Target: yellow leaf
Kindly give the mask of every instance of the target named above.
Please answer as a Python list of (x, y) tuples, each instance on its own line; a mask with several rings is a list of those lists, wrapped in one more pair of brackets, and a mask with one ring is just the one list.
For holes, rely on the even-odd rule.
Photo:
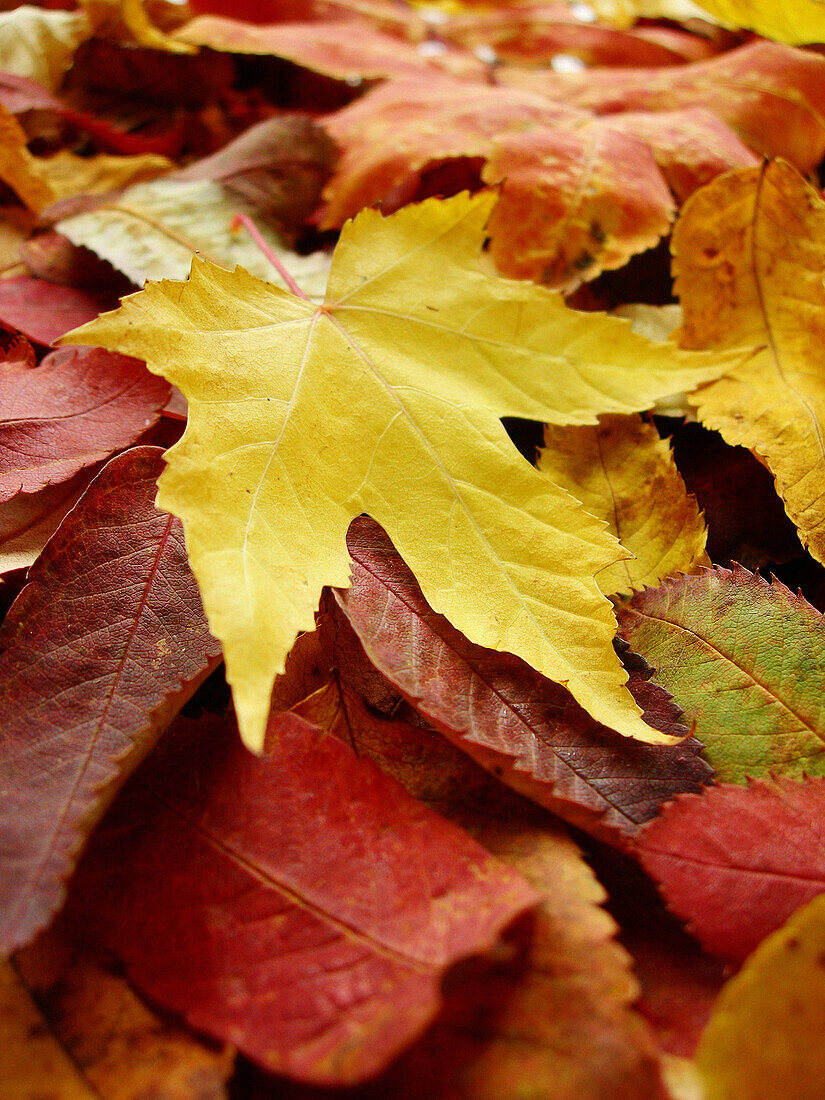
[(35, 162), (38, 170), (51, 186), (55, 201), (83, 194), (102, 194), (124, 188), (141, 181), (153, 179), (173, 170), (175, 165), (165, 157), (154, 154), (141, 154), (130, 156), (119, 156), (100, 154), (84, 158), (64, 149), (47, 158), (36, 158)]
[(790, 44), (803, 44), (825, 41), (825, 3), (821, 0), (782, 0), (781, 4), (774, 0), (697, 0), (698, 6), (708, 12), (723, 26), (734, 29), (745, 28), (772, 39)]
[(183, 518), (191, 560), (213, 631), (221, 639), (244, 739), (250, 746), (261, 746), (273, 681), (299, 631), (310, 629), (323, 585), (347, 586), (346, 530), (352, 518), (366, 511), (380, 523), (417, 576), (427, 600), (474, 641), (513, 652), (568, 688), (600, 721), (624, 733), (651, 741), (664, 739), (641, 720), (612, 647), (614, 616), (592, 577), (617, 557), (615, 540), (573, 500), (517, 455), (499, 418), (507, 416), (575, 423), (594, 422), (598, 412), (643, 409), (659, 394), (693, 386), (725, 369), (718, 357), (693, 355), (637, 337), (625, 321), (569, 310), (554, 291), (486, 274), (479, 263), (485, 228), (496, 195), (485, 193), (406, 207), (389, 219), (367, 210), (345, 227), (333, 260), (325, 304), (319, 307), (247, 275), (195, 259), (189, 283), (155, 283), (64, 340), (96, 344), (140, 357), (182, 389), (190, 405), (190, 423), (161, 480), (159, 505)]
[(82, 12), (46, 11), (38, 7), (24, 5), (11, 11), (0, 13), (0, 70), (33, 80), (52, 91), (58, 91), (65, 73), (72, 63), (75, 51), (81, 43), (90, 37), (91, 29), (87, 18)]
[(22, 202), (30, 209), (37, 213), (53, 201), (54, 195), (51, 188), (43, 177), (41, 167), (28, 150), (25, 134), (15, 117), (0, 105), (0, 179), (13, 189)]
[(696, 1052), (696, 1061), (705, 1085), (705, 1100), (821, 1100), (825, 1081), (825, 1045), (821, 1039), (825, 1030), (825, 894), (799, 909), (778, 932), (765, 939), (739, 972), (722, 990)]
[(747, 446), (766, 462), (776, 481), (776, 487), (805, 544), (819, 561), (825, 561), (825, 292), (825, 204), (814, 189), (788, 164), (776, 161), (763, 168), (746, 169), (723, 175), (696, 193), (685, 206), (673, 235), (674, 268), (685, 317), (679, 340), (685, 348), (721, 349), (749, 346), (759, 349), (721, 380), (705, 388), (693, 398), (700, 419), (732, 444)]
[(603, 593), (625, 592), (658, 583), (673, 573), (690, 571), (709, 562), (705, 550), (707, 532), (694, 497), (690, 496), (674, 463), (667, 440), (661, 440), (655, 428), (637, 417), (605, 416), (596, 427), (546, 427), (544, 448), (539, 456), (539, 468), (583, 503), (589, 513), (605, 521), (624, 547), (635, 558), (618, 562), (597, 573), (596, 580)]

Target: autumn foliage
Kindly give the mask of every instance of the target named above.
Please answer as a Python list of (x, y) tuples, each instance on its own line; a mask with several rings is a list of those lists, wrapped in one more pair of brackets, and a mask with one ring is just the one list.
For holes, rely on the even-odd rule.
[(69, 0), (0, 11), (0, 947), (0, 1094), (13, 1098), (467, 1100), (819, 1100), (825, 1093), (825, 619), (825, 203), (819, 189), (825, 148), (825, 19), (818, 0), (781, 4), (677, 0), (418, 4), (397, 0)]

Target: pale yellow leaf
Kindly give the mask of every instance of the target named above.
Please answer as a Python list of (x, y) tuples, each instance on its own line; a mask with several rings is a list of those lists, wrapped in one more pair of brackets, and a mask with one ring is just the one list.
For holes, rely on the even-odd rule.
[[(655, 305), (644, 303), (628, 303), (612, 309), (612, 315), (627, 319), (631, 324), (633, 330), (651, 340), (663, 342), (672, 339), (682, 322), (682, 313), (681, 306), (677, 304)], [(664, 396), (651, 405), (651, 411), (657, 415), (679, 419), (696, 420), (695, 409), (690, 405), (686, 394), (682, 392)]]
[(819, 561), (825, 561), (825, 291), (825, 202), (794, 168), (782, 161), (726, 174), (700, 190), (686, 203), (673, 235), (674, 268), (685, 319), (680, 336), (683, 347), (717, 349), (749, 346), (758, 349), (725, 377), (694, 396), (701, 422), (719, 431), (728, 443), (744, 445), (761, 457), (774, 475), (778, 491), (805, 544)]
[(755, 31), (760, 35), (789, 44), (800, 44), (825, 42), (825, 2), (821, 0), (722, 0), (697, 0), (699, 7), (709, 14), (723, 26), (735, 29), (743, 28)]
[[(255, 275), (283, 286), (281, 278), (246, 231), (231, 229), (234, 216), (243, 212), (254, 218), (255, 208), (221, 185), (207, 180), (188, 181), (161, 179), (134, 185), (117, 198), (93, 211), (62, 220), (56, 227), (75, 244), (89, 247), (139, 285), (150, 279), (186, 279), (195, 253), (212, 263), (231, 269), (238, 265)], [(329, 256), (318, 252), (305, 257), (288, 251), (274, 229), (262, 222), (257, 225), (268, 246), (277, 253), (288, 270), (309, 296), (322, 298), (329, 269)]]
[(589, 513), (603, 520), (633, 558), (615, 563), (597, 574), (596, 581), (606, 595), (654, 585), (673, 573), (693, 571), (698, 565), (709, 564), (705, 549), (707, 532), (694, 496), (689, 495), (672, 458), (668, 442), (659, 438), (656, 429), (637, 416), (604, 416), (596, 427), (546, 427), (545, 446), (539, 455), (539, 469), (581, 501)]
[(821, 895), (797, 911), (781, 929), (764, 940), (738, 973), (722, 989), (696, 1052), (696, 1061), (705, 1085), (705, 1100), (821, 1100), (825, 1086), (825, 986), (825, 895)]
[(587, 6), (602, 20), (607, 21), (618, 27), (631, 27), (638, 19), (645, 18), (657, 19), (661, 18), (682, 22), (695, 18), (707, 18), (707, 13), (693, 0), (587, 0)]
[(320, 308), (249, 276), (196, 259), (188, 283), (155, 283), (67, 338), (137, 355), (181, 388), (191, 406), (188, 427), (161, 480), (159, 505), (184, 519), (189, 554), (213, 631), (221, 640), (244, 739), (253, 747), (261, 746), (272, 685), (298, 632), (310, 629), (323, 585), (348, 585), (347, 528), (352, 518), (366, 511), (380, 523), (417, 576), (428, 602), (479, 644), (516, 653), (570, 690), (597, 719), (625, 734), (652, 741), (664, 739), (641, 720), (612, 647), (614, 616), (592, 577), (617, 557), (616, 541), (579, 504), (518, 456), (499, 418), (509, 416), (565, 423), (593, 423), (600, 412), (644, 409), (659, 395), (717, 376), (729, 363), (646, 341), (617, 319), (569, 310), (558, 293), (485, 273), (479, 261), (494, 193), (410, 205), (386, 220), (370, 209), (345, 226), (333, 262), (325, 304)]
[(49, 11), (29, 5), (24, 5), (11, 11), (0, 13), (0, 71), (6, 72), (33, 80), (52, 91), (57, 91), (62, 83), (66, 70), (71, 66), (76, 48), (92, 34), (89, 23), (83, 12)]

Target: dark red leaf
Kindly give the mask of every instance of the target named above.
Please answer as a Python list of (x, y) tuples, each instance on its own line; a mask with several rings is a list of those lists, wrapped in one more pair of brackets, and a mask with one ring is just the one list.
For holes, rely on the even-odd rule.
[(47, 355), (37, 369), (15, 364), (0, 364), (0, 486), (0, 502), (9, 500), (19, 492), (32, 493), (48, 485), (67, 480), (82, 469), (99, 462), (131, 444), (158, 420), (172, 390), (165, 380), (149, 373), (142, 361), (98, 349), (66, 347)]
[(3, 735), (0, 743), (2, 866), (0, 877), (0, 950), (7, 951), (28, 941), (47, 922), (63, 901), (65, 880), (91, 828), (127, 774), (142, 760), (172, 717), (219, 660), (219, 646), (209, 634), (186, 555), (179, 521), (154, 509), (155, 482), (163, 464), (158, 448), (136, 448), (108, 463), (48, 543), (0, 630), (0, 711), (3, 715)]

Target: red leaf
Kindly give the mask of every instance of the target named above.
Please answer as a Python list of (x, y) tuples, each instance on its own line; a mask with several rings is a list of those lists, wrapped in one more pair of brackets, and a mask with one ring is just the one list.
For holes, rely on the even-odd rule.
[(36, 343), (48, 345), (70, 330), (95, 318), (101, 312), (116, 308), (118, 302), (114, 296), (106, 292), (92, 293), (24, 276), (0, 280), (0, 322), (21, 331)]
[(173, 716), (217, 662), (220, 648), (208, 632), (195, 582), (189, 570), (179, 521), (154, 509), (155, 482), (163, 463), (157, 448), (136, 448), (109, 462), (59, 528), (31, 570), (29, 582), (11, 608), (0, 633), (0, 711), (3, 715), (3, 738), (0, 743), (2, 866), (0, 877), (0, 950), (7, 951), (24, 943), (46, 923), (63, 901), (65, 881), (86, 835), (128, 773), (144, 756)]
[(701, 746), (694, 739), (674, 747), (650, 746), (621, 737), (592, 720), (562, 687), (545, 679), (518, 658), (472, 644), (427, 605), (414, 578), (379, 526), (365, 517), (352, 523), (347, 542), (354, 561), (352, 587), (337, 596), (371, 661), (433, 726), (509, 785), (569, 821), (615, 843), (617, 832), (631, 833), (677, 791), (695, 790), (710, 778), (710, 769), (697, 755)]
[(96, 471), (87, 470), (71, 479), (32, 495), (19, 495), (0, 507), (0, 576), (10, 571), (27, 567), (33, 563), (66, 514), (75, 504)]
[(644, 829), (635, 846), (645, 870), (658, 882), (669, 907), (682, 918), (708, 951), (740, 963), (768, 934), (779, 928), (798, 907), (825, 891), (825, 778), (808, 779), (803, 784), (783, 777), (776, 781), (755, 781), (747, 788), (736, 785), (720, 785), (700, 795), (681, 795)]
[(158, 420), (172, 390), (167, 382), (149, 373), (142, 361), (98, 349), (68, 347), (46, 355), (39, 368), (32, 369), (16, 364), (0, 364), (0, 501), (7, 501), (20, 492), (32, 493), (48, 485), (67, 480), (81, 470), (130, 445)]
[(316, 1083), (347, 1084), (375, 1073), (421, 1032), (440, 1007), (440, 979), (453, 961), (491, 948), (504, 925), (537, 899), (531, 887), (458, 829), (407, 795), (402, 787), (334, 737), (290, 713), (271, 722), (272, 755), (260, 760), (243, 748), (233, 727), (215, 722), (179, 723), (123, 794), (92, 845), (78, 879), (79, 893), (70, 905), (73, 922), (118, 953), (134, 983), (163, 1005), (183, 1014), (189, 1024), (231, 1041), (268, 1069)]

